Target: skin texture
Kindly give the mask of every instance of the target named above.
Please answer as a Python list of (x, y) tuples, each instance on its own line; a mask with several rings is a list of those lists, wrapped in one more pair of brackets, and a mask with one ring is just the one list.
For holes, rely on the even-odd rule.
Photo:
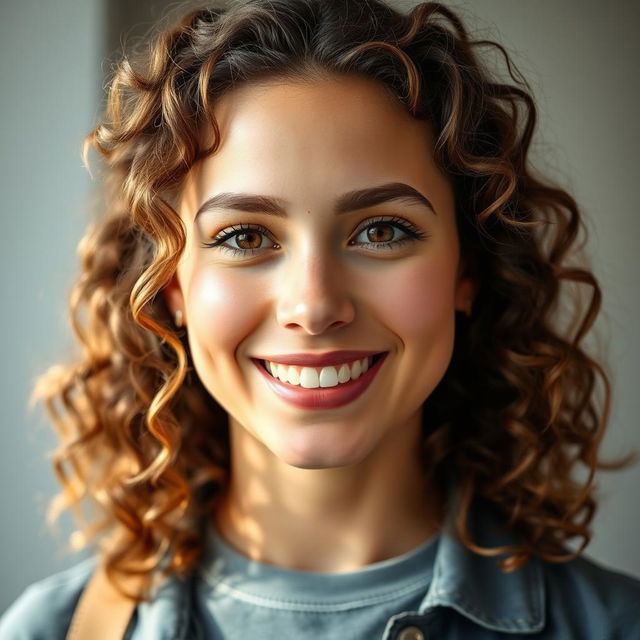
[[(187, 245), (174, 279), (165, 291), (171, 311), (182, 310), (196, 371), (211, 394), (228, 411), (232, 450), (232, 476), (227, 496), (215, 518), (219, 531), (238, 549), (253, 558), (288, 568), (341, 572), (407, 552), (432, 536), (438, 528), (441, 500), (431, 489), (420, 458), (422, 404), (443, 377), (451, 358), (454, 339), (454, 314), (473, 298), (474, 285), (461, 260), (452, 187), (433, 161), (434, 136), (430, 124), (415, 120), (377, 82), (361, 77), (331, 77), (306, 81), (281, 81), (240, 87), (224, 95), (214, 108), (222, 139), (218, 152), (192, 169), (186, 181), (178, 209), (187, 229)], [(308, 410), (289, 406), (269, 389), (249, 357), (301, 352), (321, 353), (341, 349), (363, 349), (390, 352), (367, 392), (349, 404), (332, 410)], [(407, 183), (431, 200), (436, 214), (423, 205), (399, 200), (340, 215), (333, 214), (334, 201), (345, 192), (394, 182)], [(286, 201), (286, 218), (229, 210), (195, 213), (208, 198), (223, 192), (241, 192), (276, 197)], [(240, 256), (202, 245), (238, 224), (262, 225), (269, 233), (229, 238), (224, 244), (236, 248), (259, 247), (253, 255)], [(382, 221), (367, 231), (367, 221), (381, 216), (405, 219), (426, 236), (390, 247), (366, 246), (370, 243), (407, 238), (407, 233)]]

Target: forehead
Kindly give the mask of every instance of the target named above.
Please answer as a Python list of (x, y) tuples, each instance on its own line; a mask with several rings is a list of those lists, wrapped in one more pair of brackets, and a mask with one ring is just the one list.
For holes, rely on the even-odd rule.
[(220, 143), (217, 151), (193, 169), (186, 185), (193, 201), (190, 209), (209, 196), (222, 191), (246, 191), (306, 202), (317, 202), (354, 189), (389, 182), (406, 182), (419, 189), (429, 189), (429, 181), (445, 179), (437, 169), (433, 158), (434, 136), (430, 123), (414, 119), (402, 104), (377, 81), (359, 76), (331, 76), (323, 78), (299, 80), (283, 79), (241, 86), (226, 93), (215, 103), (214, 114), (220, 130)]

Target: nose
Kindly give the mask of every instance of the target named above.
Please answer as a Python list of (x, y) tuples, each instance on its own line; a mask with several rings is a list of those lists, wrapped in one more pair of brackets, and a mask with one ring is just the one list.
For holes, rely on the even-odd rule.
[(282, 266), (286, 273), (279, 280), (279, 289), (276, 313), (278, 323), (285, 328), (299, 330), (314, 336), (331, 329), (347, 325), (353, 321), (355, 314), (355, 308), (349, 293), (349, 285), (342, 266), (326, 249), (310, 248), (305, 255)]

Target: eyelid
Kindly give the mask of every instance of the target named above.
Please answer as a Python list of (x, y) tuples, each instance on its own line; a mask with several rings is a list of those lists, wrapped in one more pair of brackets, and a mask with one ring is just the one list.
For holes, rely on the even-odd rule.
[(418, 234), (422, 233), (418, 227), (408, 220), (397, 216), (373, 216), (375, 217), (365, 219), (360, 225), (358, 225), (353, 233), (358, 234), (363, 230), (375, 224), (390, 224), (395, 223), (405, 231), (409, 230), (410, 231)]
[(225, 227), (215, 234), (214, 238), (211, 241), (203, 243), (203, 246), (209, 247), (218, 246), (223, 242), (243, 231), (257, 231), (262, 233), (269, 238), (276, 244), (277, 244), (273, 235), (267, 228), (260, 224), (256, 223), (242, 223)]

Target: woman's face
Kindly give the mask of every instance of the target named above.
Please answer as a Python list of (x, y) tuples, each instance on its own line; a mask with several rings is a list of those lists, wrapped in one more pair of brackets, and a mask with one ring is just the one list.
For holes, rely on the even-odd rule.
[[(336, 77), (304, 83), (287, 80), (240, 87), (222, 96), (214, 110), (221, 132), (220, 150), (189, 172), (179, 209), (187, 229), (187, 245), (174, 280), (165, 291), (171, 310), (182, 309), (195, 368), (208, 391), (228, 411), (231, 428), (242, 429), (274, 455), (290, 465), (306, 468), (337, 467), (361, 462), (395, 439), (418, 437), (422, 405), (444, 375), (451, 358), (454, 339), (454, 314), (472, 295), (472, 281), (463, 277), (451, 185), (433, 162), (434, 136), (430, 125), (415, 120), (378, 85), (370, 79)], [(274, 380), (259, 361), (270, 355), (275, 362), (285, 354), (326, 354), (341, 349), (387, 354), (370, 372), (343, 387), (332, 379), (332, 371), (319, 372), (318, 380), (300, 367), (282, 366), (286, 380), (296, 381), (296, 370), (308, 385), (320, 384), (320, 390)], [(354, 193), (386, 186), (376, 197), (354, 197)], [(334, 373), (347, 372), (339, 363)], [(255, 200), (259, 195), (275, 202)]]

